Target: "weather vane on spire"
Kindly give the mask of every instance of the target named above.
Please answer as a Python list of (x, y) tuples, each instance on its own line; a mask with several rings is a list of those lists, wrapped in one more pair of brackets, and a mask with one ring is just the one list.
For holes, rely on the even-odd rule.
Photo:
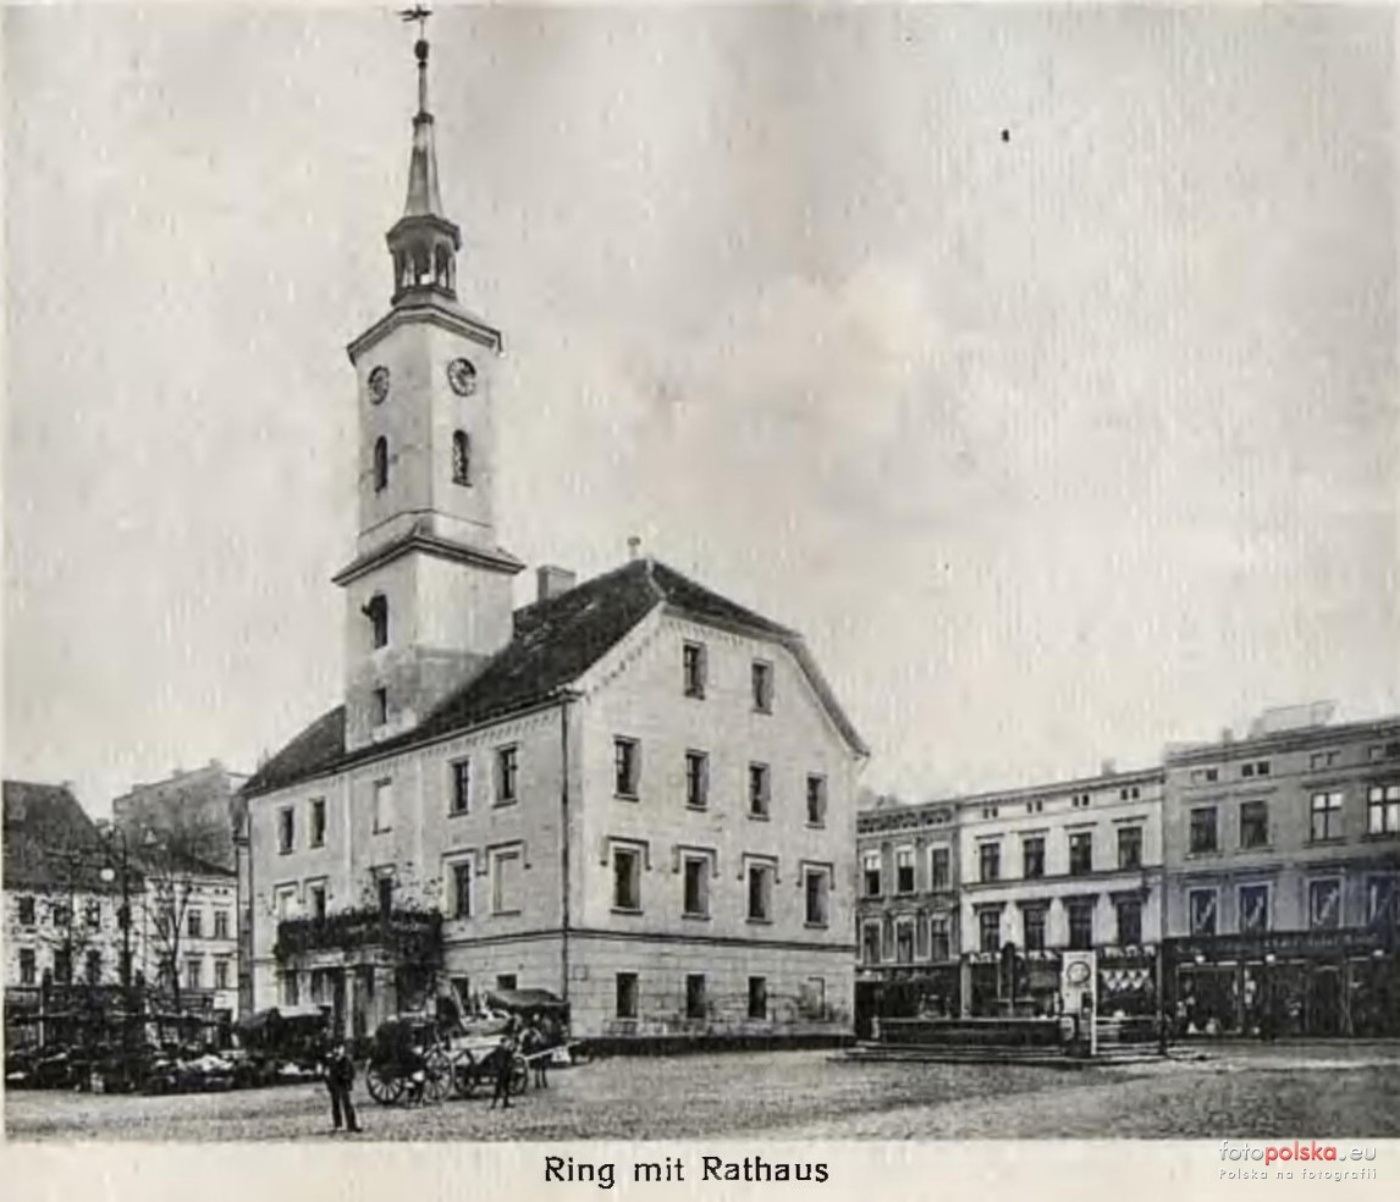
[(415, 44), (415, 50), (418, 67), (418, 84), (419, 116), (426, 115), (428, 110), (427, 85), (427, 64), (430, 45), (426, 39), (426, 22), (433, 13), (420, 3), (413, 8), (400, 11), (401, 19), (406, 22), (416, 21), (419, 26), (419, 37)]

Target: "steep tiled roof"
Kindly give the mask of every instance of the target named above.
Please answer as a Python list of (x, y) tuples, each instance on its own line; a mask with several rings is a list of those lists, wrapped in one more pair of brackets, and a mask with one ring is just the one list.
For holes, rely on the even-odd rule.
[(3, 782), (3, 852), (5, 888), (95, 890), (103, 887), (100, 877), (102, 862), (101, 847), (96, 827), (67, 786), (7, 780)]
[(345, 748), (345, 713), (343, 705), (324, 714), (263, 766), (243, 788), (245, 796), (268, 792), (330, 769), (524, 710), (559, 695), (660, 604), (699, 620), (744, 629), (782, 642), (793, 651), (847, 741), (862, 754), (865, 748), (838, 705), (797, 634), (713, 592), (663, 564), (641, 558), (544, 601), (525, 606), (514, 613), (514, 638), (473, 680), (432, 712), (414, 730), (347, 755)]

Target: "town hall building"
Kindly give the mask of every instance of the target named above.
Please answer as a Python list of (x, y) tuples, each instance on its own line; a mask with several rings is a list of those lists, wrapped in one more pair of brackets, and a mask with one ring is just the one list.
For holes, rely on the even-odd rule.
[(496, 542), (493, 365), (503, 336), (457, 303), (459, 228), (443, 214), (427, 89), (428, 44), (416, 43), (419, 87), (405, 213), (387, 234), (394, 281), (390, 311), (348, 346), (357, 377), (360, 436), (358, 545), (335, 579), (346, 599), (344, 700), (297, 735), (246, 783), (240, 860), (252, 1006), (324, 1003), (342, 1031), (361, 1035), (393, 1013), (507, 988), (545, 988), (570, 1001), (576, 1036), (829, 1036), (852, 1025), (856, 781), (867, 752), (798, 634), (637, 553), (616, 569), (581, 583), (561, 568), (538, 568), (536, 600), (515, 609), (512, 584), (525, 565)]

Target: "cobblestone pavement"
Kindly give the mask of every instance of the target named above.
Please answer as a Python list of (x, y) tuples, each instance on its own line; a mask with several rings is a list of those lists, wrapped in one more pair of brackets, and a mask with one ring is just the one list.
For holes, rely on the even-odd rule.
[[(604, 1060), (552, 1073), (548, 1090), (528, 1092), (509, 1112), (492, 1111), (484, 1097), (411, 1109), (378, 1107), (356, 1088), (367, 1140), (691, 1139), (709, 1137), (905, 1139), (1170, 1137), (1195, 1138), (1400, 1136), (1400, 1044), (1216, 1048), (1209, 1059), (1075, 1070), (1034, 1067), (842, 1062), (821, 1051)], [(13, 1092), (5, 1098), (5, 1130), (9, 1139), (264, 1140), (349, 1139), (331, 1135), (325, 1089), (311, 1084), (252, 1091), (173, 1097), (109, 1096), (46, 1092)]]

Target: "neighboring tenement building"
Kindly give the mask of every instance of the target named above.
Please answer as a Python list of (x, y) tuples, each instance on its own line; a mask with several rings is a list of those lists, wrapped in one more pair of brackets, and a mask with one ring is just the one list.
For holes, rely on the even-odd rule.
[(1400, 971), (1397, 967), (1400, 864), (1400, 718), (1330, 725), (1316, 707), (1267, 713), (1245, 738), (1167, 751), (1165, 853), (1169, 882), (1167, 919), (1173, 954), (1171, 981), (1174, 1014), (1182, 1030), (1367, 1035), (1400, 1035)]
[(937, 802), (920, 805), (883, 804), (857, 815), (858, 908), (857, 913), (857, 1035), (869, 1036), (868, 1018), (880, 1012), (958, 1014), (960, 1002), (957, 810), (955, 802)]
[(249, 778), (247, 774), (231, 772), (217, 758), (201, 768), (175, 771), (162, 781), (133, 785), (130, 791), (111, 802), (114, 822), (135, 836), (153, 830), (174, 839), (182, 848), (230, 871), (235, 867), (233, 836), (237, 823), (238, 792)]
[(540, 569), (536, 602), (513, 610), (510, 585), (523, 566), (495, 541), (493, 371), (502, 336), (456, 302), (457, 227), (443, 214), (426, 92), (427, 43), (418, 43), (420, 91), (404, 216), (388, 233), (395, 280), (389, 313), (349, 346), (359, 381), (359, 534), (355, 558), (336, 578), (346, 597), (345, 701), (300, 733), (248, 781), (242, 865), (253, 1005), (326, 1003), (340, 1028), (359, 1034), (450, 989), (462, 1000), (492, 989), (544, 987), (570, 1000), (576, 1033), (597, 1036), (843, 1033), (852, 1022), (855, 783), (866, 751), (797, 634), (642, 556), (583, 584), (559, 568)]
[(1149, 1014), (1156, 1011), (1156, 950), (1161, 940), (1162, 859), (1161, 826), (1163, 775), (1159, 768), (1117, 773), (1107, 767), (1099, 776), (962, 798), (957, 802), (961, 856), (961, 923), (965, 936), (964, 1013), (992, 1015), (1011, 992), (1000, 978), (1004, 950), (1010, 945), (1026, 960), (1015, 992), (1034, 1012), (1052, 1013), (1060, 984), (1060, 953), (1066, 949), (1098, 949), (1100, 969), (1100, 1006), (1102, 1013)]
[(120, 1008), (130, 1000), (121, 991), (150, 985), (156, 996), (142, 1003), (148, 1013), (155, 1009), (199, 1013), (213, 1027), (232, 1019), (236, 1011), (235, 876), (226, 869), (172, 854), (157, 845), (124, 845), (120, 836), (103, 836), (67, 787), (6, 780), (4, 784), (4, 972), (7, 1042), (11, 1046), (38, 1041), (43, 1031), (86, 1006), (89, 1012)]
[(860, 889), (858, 932), (862, 1024), (871, 1013), (991, 1016), (1012, 1013), (1053, 1013), (1059, 995), (1061, 951), (1091, 947), (1099, 951), (1101, 1007), (1106, 1014), (1152, 1015), (1157, 1011), (1157, 949), (1162, 941), (1162, 769), (1151, 768), (950, 799), (864, 811), (858, 818)]

